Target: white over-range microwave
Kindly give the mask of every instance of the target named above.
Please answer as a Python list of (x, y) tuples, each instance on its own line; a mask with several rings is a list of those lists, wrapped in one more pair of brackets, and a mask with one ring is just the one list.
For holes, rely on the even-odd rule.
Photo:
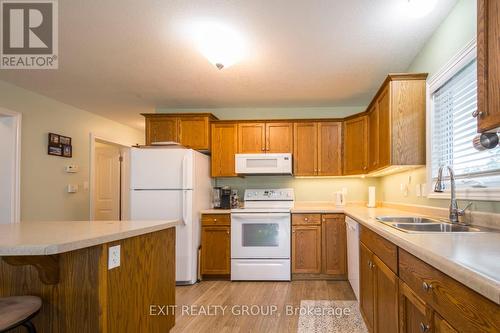
[(235, 159), (235, 170), (237, 174), (292, 174), (292, 154), (288, 153), (276, 153), (278, 154), (269, 153), (267, 154), (236, 154)]

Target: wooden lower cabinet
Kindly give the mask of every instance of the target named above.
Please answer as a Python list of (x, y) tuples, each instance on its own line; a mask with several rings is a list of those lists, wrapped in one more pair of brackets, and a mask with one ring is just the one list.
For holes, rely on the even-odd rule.
[(230, 226), (230, 218), (229, 214), (211, 214), (202, 216), (201, 241), (201, 273), (203, 277), (216, 276), (230, 276), (230, 247), (231, 243)]
[(321, 273), (321, 226), (313, 225), (301, 225), (292, 227), (292, 273)]
[(360, 278), (360, 300), (359, 298), (361, 312), (369, 331), (373, 332), (374, 322), (374, 289), (372, 263), (373, 254), (364, 244), (360, 242), (359, 258), (360, 262), (359, 268)]
[(433, 332), (436, 333), (457, 333), (458, 331), (454, 329), (451, 325), (438, 314), (434, 311), (433, 320)]
[(398, 332), (398, 277), (369, 249), (362, 243), (360, 243), (360, 305), (362, 313), (368, 328), (372, 332), (381, 333)]
[(337, 214), (328, 214), (326, 215), (322, 215), (322, 271), (324, 274), (335, 275), (347, 275), (347, 240), (345, 219), (343, 215)]
[(292, 214), (292, 271), (294, 279), (345, 279), (347, 276), (347, 252), (345, 219), (343, 214)]
[(432, 311), (404, 282), (400, 281), (399, 284), (399, 331), (402, 333), (421, 333), (430, 332), (432, 323)]

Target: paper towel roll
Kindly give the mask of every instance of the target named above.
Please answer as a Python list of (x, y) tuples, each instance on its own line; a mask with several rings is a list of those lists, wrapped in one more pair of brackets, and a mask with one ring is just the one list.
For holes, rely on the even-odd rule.
[(376, 189), (374, 186), (370, 186), (369, 188), (368, 186), (368, 202), (367, 207), (371, 208), (375, 208), (376, 206)]

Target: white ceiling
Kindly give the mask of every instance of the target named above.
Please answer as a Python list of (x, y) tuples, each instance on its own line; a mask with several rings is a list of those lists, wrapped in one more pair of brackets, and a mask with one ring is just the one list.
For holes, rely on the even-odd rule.
[[(397, 10), (399, 4), (407, 0), (111, 0), (59, 1), (59, 70), (0, 70), (0, 79), (78, 107), (139, 128), (142, 122), (139, 112), (153, 112), (156, 107), (219, 107), (300, 106), (358, 106), (367, 104), (387, 73), (405, 71), (424, 44), (453, 7), (457, 0), (439, 0), (435, 10), (424, 18), (411, 18)], [(252, 51), (251, 57), (243, 62), (220, 71), (208, 62), (193, 46), (180, 28), (184, 23), (201, 19), (212, 19), (234, 27), (247, 37)]]

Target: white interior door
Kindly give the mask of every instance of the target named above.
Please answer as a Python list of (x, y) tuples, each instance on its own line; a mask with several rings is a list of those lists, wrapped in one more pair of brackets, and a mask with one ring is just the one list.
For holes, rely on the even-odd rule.
[(3, 116), (0, 115), (0, 196), (0, 224), (11, 223), (15, 222), (15, 191), (13, 191), (15, 184), (15, 169), (16, 165), (15, 156), (16, 143), (15, 140), (16, 136), (15, 117)]
[(118, 146), (96, 142), (95, 147), (95, 162), (94, 207), (94, 220), (120, 220), (121, 188), (121, 179), (120, 168), (121, 150)]

